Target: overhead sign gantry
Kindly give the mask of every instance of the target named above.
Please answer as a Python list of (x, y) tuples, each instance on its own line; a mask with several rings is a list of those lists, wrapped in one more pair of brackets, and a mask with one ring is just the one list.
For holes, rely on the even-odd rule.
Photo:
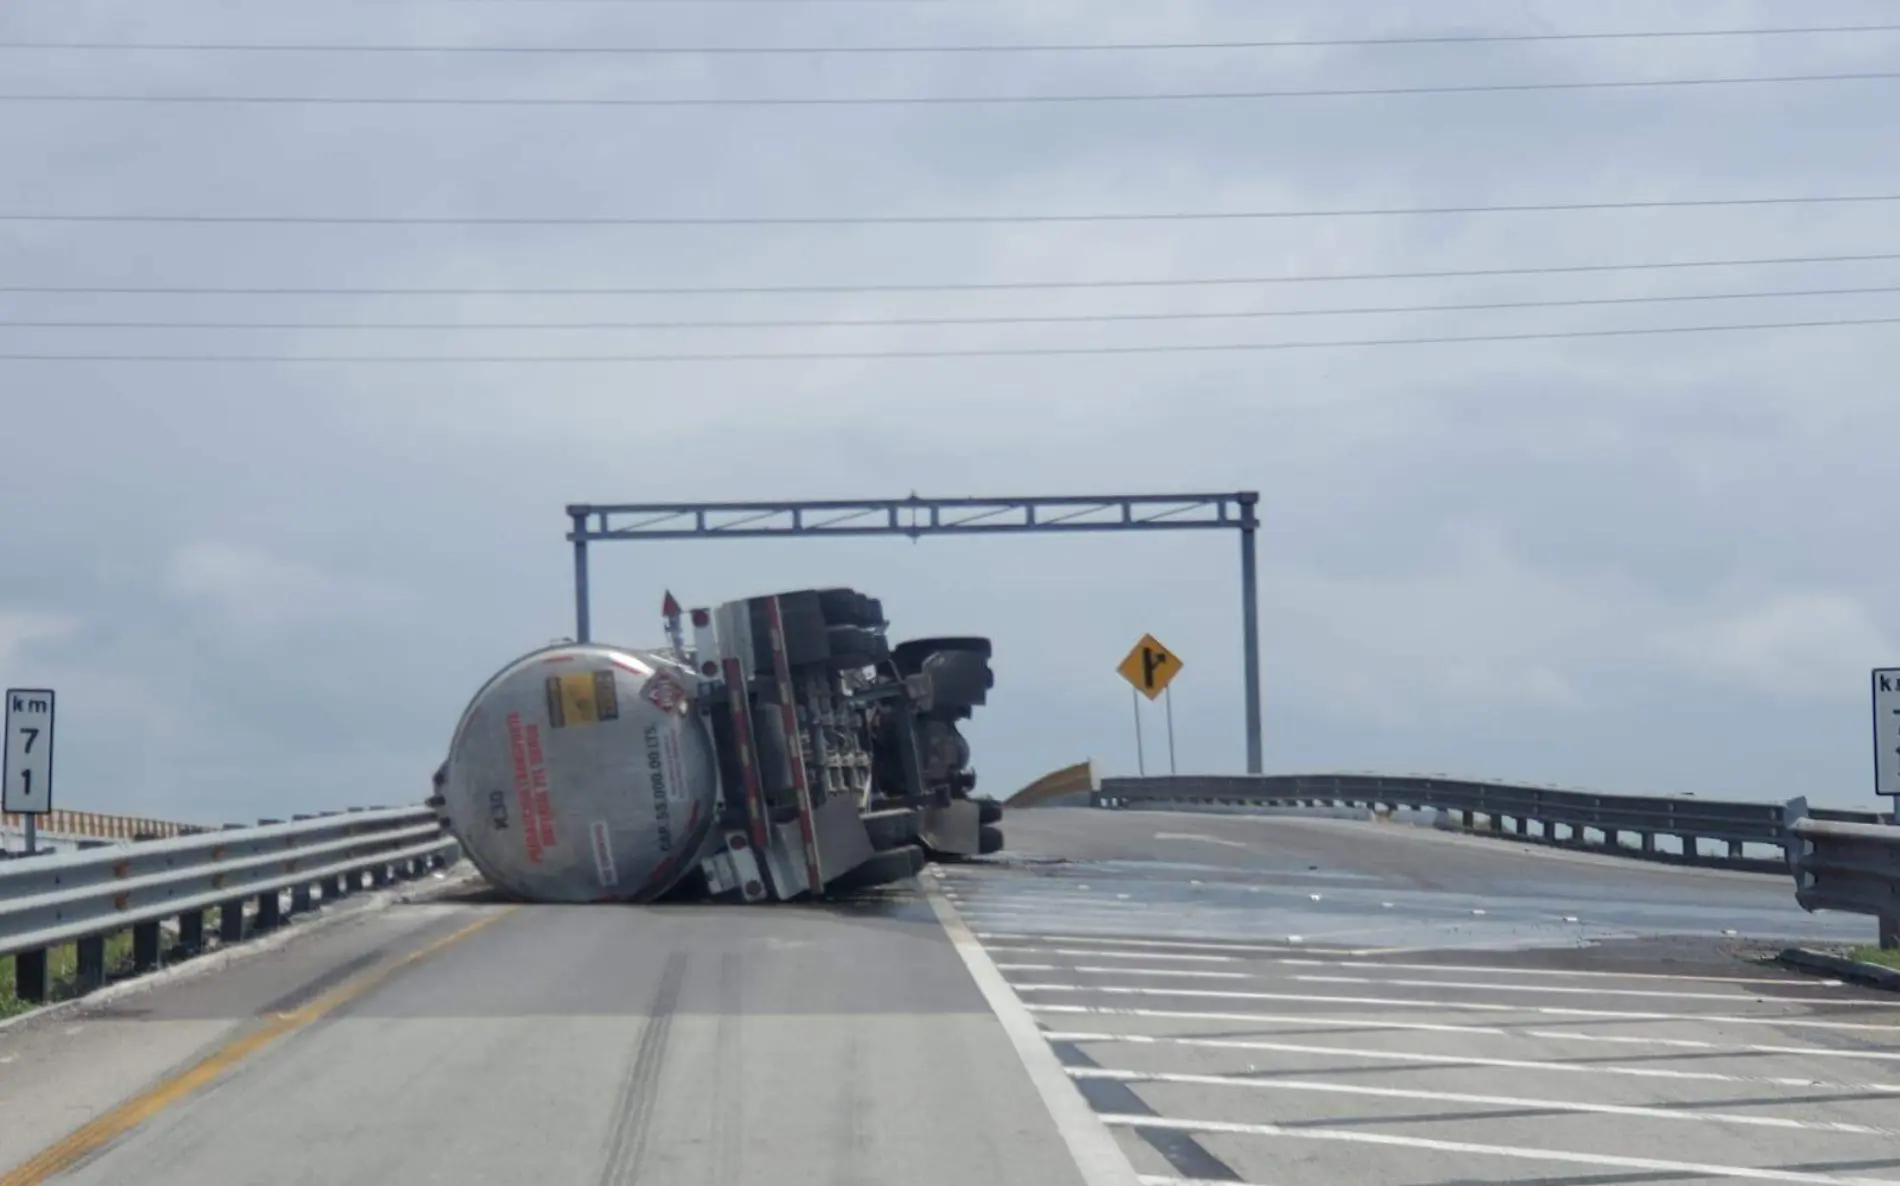
[(692, 503), (578, 504), (567, 506), (574, 550), (577, 641), (590, 641), (589, 543), (609, 541), (893, 535), (917, 539), (925, 536), (1152, 531), (1231, 530), (1239, 532), (1244, 704), (1248, 773), (1262, 773), (1262, 720), (1260, 690), (1256, 550), (1258, 492), (983, 498), (926, 498), (914, 494), (902, 499)]

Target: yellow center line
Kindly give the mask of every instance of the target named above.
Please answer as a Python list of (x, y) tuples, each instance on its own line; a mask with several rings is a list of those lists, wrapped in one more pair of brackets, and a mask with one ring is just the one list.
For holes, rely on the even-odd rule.
[(254, 1054), (279, 1039), (304, 1028), (381, 984), (395, 973), (464, 940), (514, 911), (516, 907), (506, 907), (404, 956), (350, 980), (297, 1009), (267, 1015), (264, 1025), (234, 1038), (193, 1065), (173, 1075), (77, 1129), (0, 1178), (0, 1186), (39, 1186), (181, 1101), (209, 1085)]

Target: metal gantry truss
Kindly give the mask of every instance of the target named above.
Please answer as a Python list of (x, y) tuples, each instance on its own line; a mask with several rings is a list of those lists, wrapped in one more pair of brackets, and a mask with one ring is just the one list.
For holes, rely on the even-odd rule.
[(926, 536), (1143, 531), (1235, 530), (1240, 536), (1243, 671), (1248, 773), (1261, 773), (1263, 748), (1259, 666), (1256, 545), (1258, 492), (985, 498), (926, 498), (914, 494), (902, 499), (691, 503), (577, 504), (567, 507), (574, 550), (577, 640), (590, 639), (589, 543), (606, 541), (793, 537)]

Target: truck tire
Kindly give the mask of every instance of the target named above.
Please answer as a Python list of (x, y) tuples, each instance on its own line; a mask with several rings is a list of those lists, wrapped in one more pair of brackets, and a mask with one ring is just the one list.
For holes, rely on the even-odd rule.
[(953, 711), (986, 704), (987, 690), (994, 686), (994, 676), (985, 658), (973, 651), (939, 649), (924, 660), (922, 670), (928, 673), (931, 679), (933, 712)]
[(987, 825), (996, 824), (1003, 818), (1004, 810), (1003, 804), (991, 799), (976, 799), (979, 806), (979, 819), (982, 824)]
[(831, 626), (827, 632), (827, 643), (830, 666), (835, 670), (849, 670), (882, 664), (889, 656), (888, 642), (882, 634), (863, 626)]
[(816, 591), (823, 618), (828, 626), (854, 626), (875, 629), (884, 625), (881, 602), (849, 588), (830, 588)]
[(928, 859), (923, 850), (913, 845), (908, 845), (878, 853), (832, 882), (829, 887), (841, 890), (863, 889), (901, 881), (913, 876), (923, 868)]
[[(830, 655), (827, 639), (827, 629), (819, 594), (815, 589), (778, 594), (781, 622), (784, 629), (788, 659), (791, 666), (798, 667), (824, 663)], [(773, 671), (773, 663), (765, 598), (754, 598), (750, 604), (749, 611), (754, 639), (756, 668), (762, 674)]]
[(943, 637), (906, 640), (891, 649), (901, 675), (915, 675), (930, 654), (940, 651), (956, 651), (977, 653), (986, 661), (993, 655), (990, 639), (979, 637)]
[(986, 855), (1001, 851), (1004, 847), (1004, 837), (1001, 829), (993, 825), (985, 825), (980, 828), (979, 854)]

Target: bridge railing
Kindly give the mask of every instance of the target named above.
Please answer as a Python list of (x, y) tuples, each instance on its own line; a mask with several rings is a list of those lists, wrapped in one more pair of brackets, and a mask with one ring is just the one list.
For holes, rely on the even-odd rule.
[[(1345, 774), (1103, 778), (1094, 799), (1096, 806), (1110, 808), (1163, 808), (1177, 806), (1282, 808), (1297, 807), (1338, 807), (1430, 810), (1448, 813), (1464, 827), (1531, 840), (1613, 850), (1621, 854), (1693, 863), (1762, 868), (1782, 868), (1791, 842), (1784, 803), (1671, 796), (1615, 795), (1510, 784), (1428, 777)], [(1875, 823), (1882, 818), (1875, 812), (1829, 811), (1824, 816), (1835, 822)], [(1782, 848), (1782, 860), (1749, 856), (1750, 845)], [(1679, 854), (1657, 846), (1659, 836), (1678, 839)], [(1723, 847), (1716, 855), (1704, 850), (1705, 841)]]
[(25, 1001), (44, 1000), (48, 988), (47, 949), (74, 943), (80, 989), (96, 987), (105, 980), (106, 937), (131, 931), (133, 971), (148, 971), (161, 961), (161, 922), (176, 919), (176, 946), (189, 954), (203, 946), (206, 911), (217, 908), (220, 938), (231, 943), (245, 936), (246, 904), (253, 904), (251, 931), (274, 929), (286, 915), (311, 909), (316, 895), (329, 902), (361, 887), (366, 875), (375, 886), (453, 861), (458, 849), (430, 807), (419, 806), (356, 811), (221, 830), (0, 863), (0, 956), (14, 956), (16, 996)]
[(1900, 948), (1900, 827), (1839, 819), (1840, 812), (1810, 809), (1801, 797), (1787, 805), (1787, 826), (1790, 837), (1789, 858), (1795, 876), (1797, 901), (1807, 910), (1833, 910), (1871, 915), (1878, 919), (1881, 947)]

